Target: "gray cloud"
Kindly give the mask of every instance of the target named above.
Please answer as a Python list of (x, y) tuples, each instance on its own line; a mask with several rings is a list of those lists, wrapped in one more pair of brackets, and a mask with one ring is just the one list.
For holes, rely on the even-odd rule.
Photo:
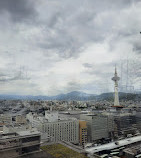
[[(123, 58), (125, 52), (129, 53), (132, 49), (138, 57), (140, 53), (140, 47), (141, 37), (137, 34), (141, 31), (140, 12), (139, 7), (141, 4), (139, 0), (127, 0), (105, 0), (101, 1), (97, 0), (71, 0), (73, 1), (67, 0), (40, 0), (35, 2), (34, 0), (0, 0), (0, 67), (5, 68), (5, 71), (1, 70), (0, 81), (5, 81), (14, 83), (18, 85), (25, 81), (31, 81), (37, 86), (33, 86), (38, 92), (46, 94), (47, 92), (52, 93), (75, 90), (84, 89), (88, 90), (98, 86), (102, 82), (103, 78), (110, 79), (113, 72), (114, 65), (119, 62), (120, 54)], [(30, 74), (29, 79), (24, 75), (21, 77), (19, 73), (19, 69), (20, 65), (26, 67)], [(105, 52), (106, 56), (99, 58), (95, 57), (96, 51)], [(76, 64), (76, 70), (78, 65), (80, 67), (80, 71), (70, 71), (71, 65), (73, 68), (73, 64)], [(94, 74), (99, 78), (99, 83), (95, 82)], [(84, 87), (79, 80), (85, 79)], [(76, 80), (72, 80), (74, 75), (78, 75)], [(68, 72), (62, 70), (68, 66)], [(33, 92), (31, 84), (28, 84), (31, 89), (31, 93)], [(95, 49), (87, 49), (93, 45)], [(79, 59), (85, 54), (84, 60)], [(86, 81), (93, 77), (93, 81)], [(90, 57), (86, 54), (92, 52)], [(106, 63), (107, 55), (109, 64)], [(98, 59), (100, 64), (94, 61)], [(90, 84), (95, 84), (97, 85), (90, 86)], [(98, 47), (104, 48), (99, 50)], [(54, 87), (54, 83), (56, 83), (56, 87)], [(69, 77), (69, 70), (71, 73)], [(64, 80), (66, 76), (67, 81)]]
[[(140, 41), (137, 41), (133, 43), (133, 51), (135, 51), (137, 53), (141, 54), (141, 45)], [(140, 38), (141, 38), (141, 37), (140, 36)]]
[[(113, 3), (110, 1), (106, 0), (101, 3), (98, 0), (85, 2), (87, 1), (83, 0), (74, 2), (62, 1), (59, 2), (54, 0), (52, 4), (50, 1), (46, 1), (51, 5), (46, 5), (46, 9), (50, 11), (49, 13), (47, 10), (46, 16), (41, 23), (47, 27), (43, 30), (44, 36), (45, 34), (44, 38), (37, 43), (39, 47), (40, 47), (47, 50), (53, 50), (53, 51), (58, 53), (62, 58), (66, 58), (77, 57), (89, 41), (90, 42), (96, 42), (103, 41), (105, 38), (105, 33), (107, 34), (111, 32), (111, 24), (112, 24), (110, 19), (107, 19), (108, 21), (100, 26), (95, 20), (99, 14), (99, 13), (103, 13), (105, 11), (110, 9), (110, 11), (120, 8), (131, 5), (130, 1), (120, 1)], [(55, 5), (56, 3), (56, 7), (54, 7)], [(62, 5), (63, 2), (63, 7)], [(77, 7), (80, 6), (82, 7)]]
[(93, 65), (88, 63), (84, 63), (83, 66), (87, 68), (92, 68), (93, 66)]
[(35, 9), (35, 1), (31, 0), (23, 0), (25, 1), (19, 0), (0, 0), (0, 12), (1, 14), (5, 14), (8, 13), (13, 21), (17, 21), (20, 22), (24, 20), (24, 21), (26, 20), (30, 20), (28, 19), (32, 20), (32, 18), (34, 18), (37, 14), (36, 10)]
[(69, 81), (67, 85), (66, 90), (67, 91), (71, 92), (72, 91), (81, 90), (81, 86), (80, 82), (76, 81), (77, 80), (71, 80), (73, 81)]
[(25, 72), (19, 71), (17, 72), (15, 71), (11, 72), (7, 73), (9, 72), (5, 73), (4, 72), (2, 73), (1, 71), (0, 76), (0, 82), (7, 82), (21, 80), (28, 80), (31, 78), (23, 73)]

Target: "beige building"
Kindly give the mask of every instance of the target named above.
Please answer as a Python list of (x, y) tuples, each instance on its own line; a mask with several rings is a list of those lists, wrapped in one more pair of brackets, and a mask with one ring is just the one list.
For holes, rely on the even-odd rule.
[(19, 124), (26, 124), (26, 121), (25, 116), (21, 115), (17, 115), (16, 118), (16, 123)]
[(79, 141), (80, 145), (84, 146), (87, 142), (87, 126), (86, 121), (80, 120), (79, 123)]

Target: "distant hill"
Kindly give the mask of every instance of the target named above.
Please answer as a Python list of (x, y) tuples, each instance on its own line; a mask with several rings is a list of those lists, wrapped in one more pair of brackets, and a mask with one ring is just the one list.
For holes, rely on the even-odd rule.
[[(135, 100), (133, 101), (137, 100), (141, 100), (141, 93), (135, 94), (131, 93), (127, 93), (119, 92), (119, 99), (122, 100)], [(113, 102), (114, 98), (114, 93), (112, 92), (110, 93), (104, 93), (97, 96), (96, 97), (97, 100), (112, 100)]]
[(52, 97), (52, 99), (57, 100), (83, 100), (81, 101), (85, 100), (89, 100), (89, 97), (92, 96), (97, 96), (94, 94), (89, 94), (82, 92), (76, 91), (74, 91), (66, 94), (62, 94)]
[[(112, 93), (105, 93), (98, 95), (92, 94), (88, 94), (83, 92), (77, 91), (72, 91), (72, 92), (65, 94), (61, 94), (54, 96), (40, 96), (42, 95), (37, 96), (27, 95), (23, 96), (19, 95), (0, 95), (0, 100), (61, 100), (59, 101), (64, 100), (74, 100), (79, 101), (96, 100), (113, 100), (114, 98), (114, 93), (110, 92)], [(120, 92), (119, 94), (120, 100), (141, 100), (141, 93), (137, 94), (135, 94), (127, 93), (129, 94), (123, 93)]]

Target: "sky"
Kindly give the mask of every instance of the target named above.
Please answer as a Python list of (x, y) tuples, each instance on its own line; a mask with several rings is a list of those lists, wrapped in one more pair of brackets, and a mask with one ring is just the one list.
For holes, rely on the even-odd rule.
[(114, 68), (116, 64), (118, 73), (121, 78), (119, 85), (121, 87), (130, 86), (137, 90), (140, 88), (141, 64), (140, 65), (141, 57), (141, 4), (141, 0), (55, 0), (0, 0), (0, 94), (34, 95), (46, 95), (50, 96), (73, 91), (81, 91), (92, 94), (99, 94), (105, 92), (110, 92), (114, 90), (114, 84), (111, 80), (114, 74)]

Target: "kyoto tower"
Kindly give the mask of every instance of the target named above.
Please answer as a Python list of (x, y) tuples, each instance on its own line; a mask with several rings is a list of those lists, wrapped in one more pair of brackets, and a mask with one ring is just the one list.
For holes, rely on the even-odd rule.
[(119, 107), (120, 106), (119, 103), (118, 88), (118, 82), (120, 79), (120, 77), (118, 77), (116, 67), (115, 68), (115, 73), (113, 78), (112, 79), (115, 83), (115, 89), (114, 87), (115, 92), (114, 97), (114, 105), (115, 107)]

